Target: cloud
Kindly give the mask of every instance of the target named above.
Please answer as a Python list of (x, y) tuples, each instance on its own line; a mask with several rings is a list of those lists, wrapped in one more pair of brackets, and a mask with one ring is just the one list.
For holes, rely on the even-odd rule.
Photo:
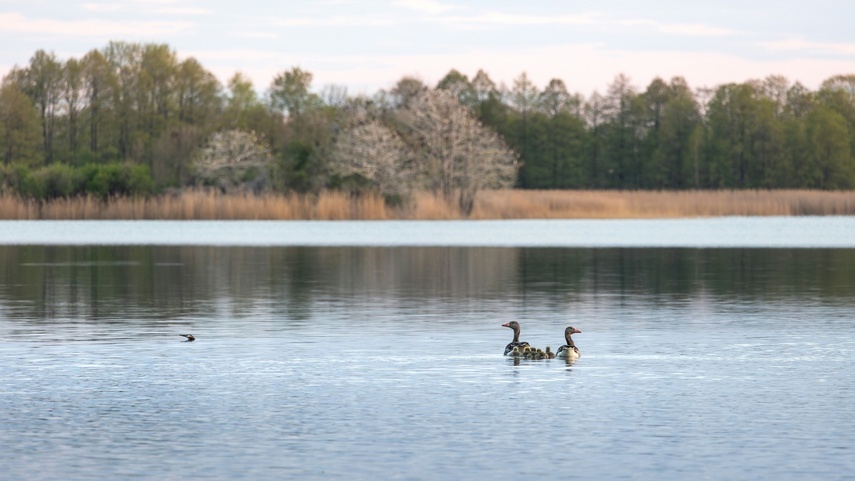
[(271, 32), (255, 31), (235, 31), (227, 34), (232, 37), (239, 38), (262, 39), (276, 39), (281, 38), (279, 34)]
[(638, 27), (652, 29), (664, 34), (692, 36), (717, 36), (732, 35), (737, 33), (730, 29), (698, 24), (665, 24), (654, 20), (644, 19), (624, 19), (608, 18), (598, 14), (590, 13), (555, 15), (533, 15), (517, 14), (494, 11), (471, 15), (447, 14), (447, 12), (462, 8), (429, 0), (398, 0), (394, 4), (415, 10), (432, 14), (426, 17), (422, 16), (382, 14), (362, 14), (330, 16), (298, 16), (276, 20), (276, 24), (287, 27), (343, 26), (366, 27), (376, 27), (425, 22), (442, 24), (454, 27), (468, 28), (511, 27), (586, 26), (604, 28), (615, 28)]
[(81, 5), (84, 10), (98, 12), (110, 12), (122, 10), (122, 6), (117, 4), (99, 3), (85, 3)]
[(397, 23), (394, 19), (388, 17), (376, 16), (365, 16), (355, 15), (353, 16), (311, 17), (297, 17), (280, 19), (275, 21), (275, 24), (286, 27), (303, 27), (326, 26), (346, 26), (365, 27), (388, 26)]
[(431, 14), (438, 14), (449, 11), (461, 8), (454, 5), (446, 4), (431, 0), (399, 0), (392, 3), (398, 6), (414, 10)]
[[(213, 12), (207, 8), (195, 7), (168, 6), (175, 4), (177, 0), (135, 0), (136, 3), (143, 5), (146, 12), (166, 15), (209, 15)], [(115, 12), (122, 10), (127, 10), (127, 8), (119, 4), (105, 3), (84, 3), (80, 5), (84, 10), (101, 13)]]
[(204, 50), (187, 52), (187, 54), (201, 61), (215, 61), (219, 62), (226, 61), (263, 61), (281, 58), (282, 54), (276, 51), (249, 49), (224, 49), (222, 50)]
[(396, 3), (407, 3), (408, 8), (414, 8), (411, 3), (418, 3), (423, 11), (430, 8), (435, 9), (429, 12), (437, 15), (425, 18), (411, 15), (401, 15), (379, 14), (368, 15), (306, 16), (283, 18), (274, 21), (278, 26), (292, 27), (339, 26), (368, 27), (378, 27), (396, 25), (407, 23), (435, 22), (460, 27), (489, 27), (555, 25), (571, 25), (594, 24), (594, 20), (586, 15), (558, 15), (552, 16), (518, 15), (495, 12), (476, 15), (439, 15), (455, 7), (413, 0), (404, 0)]
[(664, 24), (654, 20), (644, 19), (624, 19), (606, 18), (600, 15), (592, 14), (560, 15), (521, 15), (497, 12), (492, 12), (484, 14), (471, 16), (453, 16), (441, 17), (441, 21), (446, 23), (467, 26), (544, 26), (581, 25), (606, 28), (613, 27), (625, 28), (634, 27), (653, 28), (661, 33), (692, 36), (716, 36), (731, 35), (735, 33), (733, 30), (708, 26), (700, 24)]
[(855, 43), (827, 43), (806, 41), (802, 38), (792, 38), (773, 42), (761, 42), (760, 45), (768, 50), (776, 52), (783, 51), (795, 51), (809, 53), (844, 55), (855, 55)]
[(670, 25), (666, 24), (664, 25), (658, 25), (658, 31), (665, 33), (692, 36), (718, 36), (731, 35), (735, 33), (734, 31), (726, 28), (720, 28), (712, 27), (700, 24), (674, 24)]
[(168, 7), (156, 9), (156, 12), (160, 14), (175, 15), (209, 15), (213, 12), (205, 8), (189, 7)]
[(634, 27), (651, 28), (661, 33), (678, 35), (693, 36), (716, 36), (735, 35), (736, 31), (726, 28), (714, 27), (702, 24), (667, 24), (655, 20), (639, 18), (633, 19), (614, 19), (598, 20), (598, 24), (605, 26)]
[(172, 34), (191, 28), (192, 24), (186, 22), (164, 21), (148, 21), (126, 22), (99, 20), (60, 20), (28, 18), (16, 13), (1, 13), (0, 18), (0, 31), (7, 32), (84, 37), (91, 37), (108, 36), (115, 37), (140, 36), (147, 37)]
[[(316, 85), (331, 84), (348, 85), (352, 92), (373, 93), (380, 88), (388, 88), (405, 75), (413, 75), (423, 79), (429, 85), (434, 85), (453, 67), (472, 78), (479, 68), (488, 73), (494, 82), (509, 85), (523, 72), (541, 89), (553, 78), (563, 79), (570, 90), (587, 94), (595, 91), (604, 92), (617, 74), (625, 73), (641, 91), (656, 77), (667, 79), (677, 76), (684, 77), (692, 87), (712, 86), (763, 78), (776, 73), (794, 81), (798, 81), (810, 88), (818, 88), (822, 81), (834, 75), (851, 70), (851, 61), (808, 58), (804, 59), (764, 60), (720, 53), (673, 51), (639, 51), (611, 49), (599, 44), (571, 44), (533, 49), (505, 50), (474, 50), (464, 53), (449, 55), (410, 55), (392, 56), (384, 55), (341, 58), (315, 58), (302, 67), (314, 73)], [(560, 58), (572, 58), (574, 62), (555, 62)], [(294, 55), (299, 59), (309, 56)], [(271, 76), (262, 83), (269, 83)]]
[(595, 24), (594, 20), (590, 16), (584, 15), (544, 15), (540, 16), (536, 15), (519, 15), (496, 12), (491, 12), (486, 14), (471, 16), (455, 16), (443, 17), (442, 22), (465, 26), (465, 25), (476, 26), (505, 26), (522, 25), (526, 26), (545, 25), (572, 25)]

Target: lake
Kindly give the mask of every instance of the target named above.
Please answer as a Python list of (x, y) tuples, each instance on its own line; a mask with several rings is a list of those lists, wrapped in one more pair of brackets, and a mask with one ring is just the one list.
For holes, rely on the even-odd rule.
[[(780, 480), (852, 479), (855, 468), (855, 377), (852, 308), (855, 297), (855, 218), (736, 218), (675, 221), (349, 222), (0, 222), (0, 479), (57, 480), (149, 479), (499, 479), (503, 478)], [(577, 362), (516, 360), (501, 355), (513, 332), (500, 326), (512, 319), (522, 323), (522, 340), (557, 349), (569, 324), (583, 331), (573, 337), (583, 356)], [(196, 342), (184, 342), (181, 333), (194, 333)]]

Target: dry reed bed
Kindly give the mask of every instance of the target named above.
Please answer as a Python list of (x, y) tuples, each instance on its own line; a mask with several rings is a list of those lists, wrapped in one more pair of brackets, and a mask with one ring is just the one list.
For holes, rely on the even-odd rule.
[(793, 216), (816, 215), (855, 215), (855, 191), (761, 190), (721, 191), (482, 191), (471, 218), (490, 219), (542, 218), (662, 218), (732, 216)]
[[(379, 196), (363, 196), (356, 198), (340, 192), (325, 192), (318, 195), (223, 195), (207, 192), (185, 192), (180, 194), (145, 198), (118, 198), (105, 202), (93, 197), (62, 199), (41, 203), (6, 195), (0, 196), (0, 219), (67, 219), (71, 220), (86, 219), (261, 220), (350, 220), (422, 219), (429, 220), (465, 218), (454, 205), (428, 193), (419, 193), (412, 204), (403, 208), (388, 207)], [(707, 217), (714, 216), (746, 216), (855, 215), (855, 192), (845, 191), (832, 192), (795, 190), (759, 191), (540, 191), (503, 190), (480, 192), (469, 219), (649, 218)]]

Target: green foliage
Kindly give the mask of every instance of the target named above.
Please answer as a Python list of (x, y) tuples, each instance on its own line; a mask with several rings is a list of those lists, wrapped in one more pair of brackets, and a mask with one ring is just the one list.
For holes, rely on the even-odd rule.
[[(453, 68), (432, 89), (419, 79), (407, 76), (369, 99), (348, 98), (344, 89), (325, 87), (320, 96), (312, 91), (312, 73), (293, 66), (276, 75), (264, 95), (259, 95), (249, 79), (238, 72), (224, 86), (194, 58), (182, 58), (166, 44), (114, 41), (77, 59), (60, 59), (53, 53), (38, 49), (23, 67), (12, 69), (0, 85), (0, 156), (4, 188), (37, 198), (59, 197), (88, 192), (104, 196), (146, 192), (152, 180), (158, 185), (188, 185), (195, 181), (189, 166), (213, 132), (232, 130), (255, 131), (273, 159), (266, 185), (281, 191), (313, 192), (354, 182), (332, 173), (333, 143), (347, 128), (343, 120), (354, 102), (364, 102), (378, 119), (416, 150), (427, 147), (400, 125), (399, 114), (426, 91), (447, 91), (513, 150), (518, 160), (517, 187), (537, 189), (574, 188), (657, 189), (717, 188), (803, 188), (842, 189), (855, 187), (855, 74), (832, 76), (815, 92), (779, 76), (694, 91), (680, 76), (670, 80), (654, 79), (645, 89), (637, 89), (625, 75), (618, 75), (602, 94), (596, 92), (585, 98), (556, 78), (539, 87), (523, 72), (507, 87), (496, 83), (481, 69), (471, 79)], [(146, 166), (146, 175), (108, 169), (79, 179), (90, 165), (123, 165)]]
[(147, 166), (120, 164), (108, 164), (97, 166), (90, 165), (83, 168), (86, 180), (85, 187), (87, 193), (106, 198), (118, 196), (130, 196), (149, 195), (153, 190), (154, 184)]
[(14, 162), (29, 164), (35, 163), (39, 157), (40, 132), (38, 115), (32, 103), (25, 93), (15, 85), (10, 84), (0, 88), (0, 160), (4, 166)]
[(85, 195), (93, 195), (105, 199), (117, 196), (128, 196), (147, 195), (153, 192), (154, 185), (148, 167), (125, 164), (89, 164), (79, 167), (55, 163), (48, 166), (32, 170), (24, 164), (9, 165), (0, 172), (0, 183), (5, 189), (27, 199), (46, 200)]
[(836, 76), (825, 82), (820, 92), (812, 93), (799, 84), (790, 86), (784, 78), (776, 77), (739, 84), (726, 84), (715, 89), (707, 102), (701, 90), (695, 94), (681, 77), (668, 83), (656, 78), (642, 94), (635, 91), (624, 76), (618, 76), (604, 97), (595, 92), (581, 109), (570, 104), (556, 108), (566, 98), (559, 82), (552, 81), (534, 102), (528, 78), (522, 75), (504, 97), (489, 95), (481, 98), (474, 110), (484, 123), (499, 132), (520, 155), (525, 165), (520, 174), (520, 188), (609, 188), (632, 189), (738, 188), (807, 188), (834, 189), (853, 188), (853, 153), (855, 149), (855, 76)]
[(841, 189), (852, 188), (855, 177), (855, 167), (849, 143), (847, 140), (849, 127), (844, 117), (839, 113), (822, 106), (818, 106), (808, 116), (806, 136), (807, 150), (806, 161), (803, 170), (803, 175), (808, 187), (824, 189)]
[(313, 77), (312, 73), (303, 70), (298, 67), (293, 68), (277, 75), (273, 80), (270, 89), (270, 94), (274, 108), (285, 111), (289, 117), (298, 117), (306, 110), (311, 107), (320, 104), (320, 99), (309, 91)]
[(282, 151), (276, 165), (276, 186), (282, 190), (292, 190), (303, 193), (314, 191), (313, 180), (317, 172), (313, 161), (315, 158), (313, 146), (307, 142), (297, 139), (288, 143)]
[(443, 90), (448, 90), (454, 94), (462, 104), (471, 108), (476, 104), (477, 100), (475, 89), (466, 76), (453, 68), (444, 78), (439, 81), (436, 88)]

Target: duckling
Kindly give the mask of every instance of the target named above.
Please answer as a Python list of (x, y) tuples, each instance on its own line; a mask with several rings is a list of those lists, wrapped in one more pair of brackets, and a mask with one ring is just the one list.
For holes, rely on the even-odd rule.
[(545, 353), (542, 349), (538, 348), (536, 352), (537, 352), (537, 359), (539, 360), (546, 359), (546, 357), (547, 357)]
[(557, 356), (556, 355), (553, 351), (552, 353), (550, 346), (546, 346), (545, 353), (546, 354), (548, 359), (553, 359)]
[(179, 335), (186, 338), (186, 342), (190, 342), (195, 341), (195, 339), (194, 335), (190, 334), (181, 334)]
[(522, 354), (518, 347), (514, 347), (510, 355), (516, 358), (519, 358)]

